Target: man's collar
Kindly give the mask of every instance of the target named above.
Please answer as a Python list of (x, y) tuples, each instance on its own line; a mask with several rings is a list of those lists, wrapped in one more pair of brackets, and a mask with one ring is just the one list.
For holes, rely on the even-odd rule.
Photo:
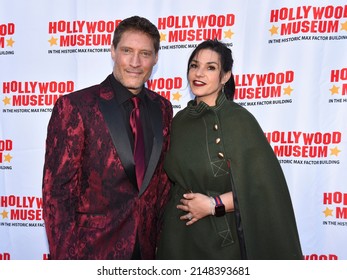
[[(127, 101), (135, 95), (132, 93), (117, 80), (116, 79), (112, 73), (111, 76), (111, 84), (113, 89), (115, 93), (116, 98), (119, 104), (122, 104)], [(144, 96), (144, 88), (143, 86), (141, 92), (136, 95), (137, 96), (142, 100), (143, 100)]]

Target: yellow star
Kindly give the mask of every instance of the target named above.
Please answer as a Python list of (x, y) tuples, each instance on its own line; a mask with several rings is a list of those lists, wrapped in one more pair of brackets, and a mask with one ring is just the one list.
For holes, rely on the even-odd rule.
[(182, 96), (179, 92), (177, 92), (172, 95), (173, 96), (173, 100), (175, 100), (179, 101)]
[(331, 150), (331, 154), (329, 155), (333, 155), (338, 156), (338, 154), (342, 151), (337, 148), (339, 147), (336, 147), (334, 148), (329, 149)]
[(4, 102), (4, 105), (10, 105), (10, 103), (11, 99), (9, 97), (5, 97), (2, 101)]
[(4, 156), (4, 163), (6, 161), (10, 163), (13, 157), (9, 154), (5, 155)]
[(343, 30), (347, 31), (347, 21), (341, 24), (341, 30)]
[(164, 33), (160, 33), (160, 43), (162, 41), (166, 41), (166, 34)]
[(7, 46), (12, 47), (14, 46), (12, 45), (16, 42), (12, 39), (12, 36), (11, 38), (6, 40), (7, 42)]
[(334, 215), (332, 215), (333, 209), (329, 209), (327, 206), (326, 208), (323, 212), (325, 215), (325, 217), (332, 216)]
[(292, 91), (294, 90), (290, 87), (290, 85), (287, 86), (289, 87), (287, 87), (283, 89), (285, 95), (286, 94), (290, 96)]
[(50, 43), (50, 46), (57, 45), (57, 40), (59, 39), (52, 36), (50, 40), (47, 41)]
[(338, 87), (334, 85), (333, 86), (331, 89), (328, 90), (330, 90), (332, 95), (340, 93), (339, 92), (339, 87)]
[(0, 214), (0, 216), (1, 214), (3, 219), (8, 218), (8, 213), (10, 213), (5, 210), (3, 210)]
[(229, 30), (225, 31), (224, 32), (224, 37), (226, 38), (230, 38), (231, 40), (231, 38), (234, 34), (231, 30), (230, 28)]
[(278, 34), (278, 28), (280, 28), (273, 25), (270, 30), (269, 28), (270, 33), (271, 31), (271, 36), (275, 34)]

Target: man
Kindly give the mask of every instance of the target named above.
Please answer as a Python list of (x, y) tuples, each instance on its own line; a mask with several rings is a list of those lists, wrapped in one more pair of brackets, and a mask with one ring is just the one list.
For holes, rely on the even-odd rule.
[[(162, 210), (167, 200), (169, 182), (163, 170), (163, 160), (169, 144), (169, 137), (172, 115), (171, 103), (159, 95), (147, 89), (144, 85), (149, 78), (158, 59), (160, 36), (156, 27), (145, 18), (135, 16), (123, 20), (115, 30), (111, 49), (111, 53), (114, 64), (113, 73), (100, 84), (62, 96), (56, 103), (48, 127), (43, 182), (43, 211), (51, 259), (154, 259), (157, 239), (160, 230)], [(141, 120), (143, 128), (145, 152), (143, 157), (146, 167), (143, 182), (137, 182), (133, 152), (134, 138), (129, 122), (133, 104), (131, 100), (135, 95), (139, 98)]]

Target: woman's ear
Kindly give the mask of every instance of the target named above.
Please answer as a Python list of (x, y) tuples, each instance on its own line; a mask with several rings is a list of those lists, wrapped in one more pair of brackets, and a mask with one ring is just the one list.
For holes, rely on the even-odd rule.
[(221, 82), (223, 85), (227, 83), (231, 76), (231, 71), (229, 71), (225, 73), (222, 78)]

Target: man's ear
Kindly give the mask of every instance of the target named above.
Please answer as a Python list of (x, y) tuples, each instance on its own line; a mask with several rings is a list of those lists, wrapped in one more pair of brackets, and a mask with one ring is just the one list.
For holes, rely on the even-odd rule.
[(110, 48), (111, 50), (111, 55), (113, 62), (115, 59), (115, 49), (113, 43)]
[(153, 65), (156, 65), (158, 61), (159, 56), (158, 58), (158, 51), (155, 56), (155, 64)]

